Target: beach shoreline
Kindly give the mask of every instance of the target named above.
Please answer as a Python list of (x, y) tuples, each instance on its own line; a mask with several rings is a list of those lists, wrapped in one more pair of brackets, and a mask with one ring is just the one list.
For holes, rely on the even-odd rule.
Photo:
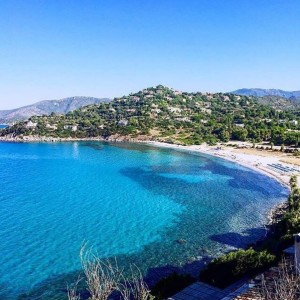
[(280, 159), (275, 157), (267, 158), (269, 157), (262, 157), (257, 155), (251, 154), (246, 154), (241, 151), (240, 153), (232, 151), (232, 149), (224, 148), (217, 150), (218, 146), (198, 145), (185, 146), (165, 143), (164, 142), (148, 141), (147, 144), (158, 147), (174, 149), (177, 150), (204, 154), (216, 157), (235, 163), (252, 170), (265, 175), (274, 179), (284, 186), (290, 189), (289, 183), (291, 175), (283, 175), (275, 171), (273, 171), (266, 166), (270, 163), (279, 163)]
[[(162, 142), (148, 141), (147, 144), (153, 146), (157, 147), (173, 149), (186, 152), (204, 154), (223, 159), (250, 169), (256, 172), (264, 175), (275, 180), (285, 188), (291, 191), (290, 183), (291, 175), (283, 175), (276, 172), (268, 169), (267, 166), (268, 163), (280, 163), (280, 157), (272, 157), (271, 161), (266, 157), (262, 157), (258, 155), (251, 154), (251, 155), (243, 153), (244, 152), (237, 153), (231, 149), (223, 149), (217, 146), (209, 146), (204, 144), (200, 145), (182, 146), (183, 145), (170, 144)], [(274, 206), (267, 212), (266, 217), (265, 227), (268, 233), (270, 228), (280, 220), (288, 208), (287, 202), (288, 198), (280, 202)]]
[[(267, 164), (281, 163), (281, 155), (272, 155), (268, 152), (263, 155), (256, 150), (252, 149), (254, 153), (246, 153), (249, 149), (226, 147), (220, 144), (214, 146), (210, 146), (206, 144), (196, 145), (191, 145), (187, 146), (157, 141), (142, 139), (136, 139), (115, 137), (111, 137), (107, 139), (101, 137), (89, 138), (54, 138), (48, 137), (30, 136), (22, 139), (16, 138), (0, 138), (0, 142), (12, 142), (33, 143), (44, 142), (48, 143), (67, 142), (86, 142), (90, 141), (94, 142), (133, 143), (144, 144), (159, 148), (166, 148), (191, 153), (195, 153), (207, 155), (219, 158), (242, 166), (273, 179), (284, 187), (290, 190), (290, 181), (291, 175), (286, 174), (284, 175), (269, 168)], [(282, 208), (286, 206), (287, 198), (273, 207), (266, 216), (266, 226), (272, 225), (274, 222), (282, 212)], [(240, 143), (241, 146), (244, 143)]]
[(9, 137), (0, 137), (0, 142), (25, 143), (33, 143), (44, 142), (48, 143), (67, 142), (85, 142), (89, 141), (98, 142), (118, 142), (141, 143), (160, 148), (167, 148), (182, 151), (204, 154), (220, 158), (240, 165), (274, 179), (284, 186), (289, 188), (290, 174), (283, 174), (268, 167), (271, 164), (282, 163), (282, 157), (269, 153), (266, 155), (262, 156), (257, 150), (253, 149), (253, 153), (246, 153), (249, 149), (226, 147), (220, 144), (214, 146), (210, 146), (206, 144), (196, 145), (188, 145), (188, 146), (146, 139), (139, 139), (119, 137), (115, 137), (105, 138), (101, 137), (77, 138), (56, 138), (52, 137), (26, 136), (21, 138), (15, 137)]

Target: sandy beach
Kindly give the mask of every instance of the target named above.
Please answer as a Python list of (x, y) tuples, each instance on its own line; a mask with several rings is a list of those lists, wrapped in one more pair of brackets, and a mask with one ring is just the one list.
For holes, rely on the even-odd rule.
[[(289, 187), (289, 183), (291, 175), (300, 175), (300, 169), (297, 164), (291, 162), (297, 158), (292, 157), (283, 155), (281, 152), (273, 152), (261, 151), (254, 149), (229, 147), (225, 147), (220, 145), (213, 146), (209, 146), (205, 144), (199, 145), (184, 146), (153, 141), (146, 142), (153, 146), (170, 148), (179, 150), (183, 151), (187, 151), (203, 153), (217, 157), (219, 157), (244, 166), (252, 169), (256, 171), (264, 174), (275, 179), (285, 186)], [(288, 167), (292, 168), (299, 169), (299, 172), (295, 171), (286, 173), (278, 169), (269, 166), (275, 164), (279, 164), (284, 167)], [(293, 160), (289, 161), (290, 157)]]

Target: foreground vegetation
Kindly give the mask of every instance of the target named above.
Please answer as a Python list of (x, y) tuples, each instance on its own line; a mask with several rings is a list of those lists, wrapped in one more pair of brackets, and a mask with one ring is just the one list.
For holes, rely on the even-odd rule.
[(101, 259), (84, 246), (80, 252), (80, 256), (83, 273), (82, 275), (78, 277), (77, 281), (68, 286), (68, 300), (105, 300), (113, 298), (113, 299), (132, 300), (159, 300), (166, 299), (197, 280), (189, 275), (181, 275), (174, 273), (170, 276), (162, 279), (150, 290), (143, 278), (138, 268), (134, 264), (125, 270), (119, 267), (116, 260)]
[[(143, 279), (139, 270), (135, 266), (131, 266), (130, 272), (126, 271), (131, 275), (125, 276), (123, 270), (119, 268), (116, 261), (112, 262), (108, 260), (102, 260), (83, 247), (80, 254), (82, 267), (84, 272), (84, 278), (79, 278), (78, 281), (68, 288), (68, 300), (79, 300), (83, 299), (94, 300), (106, 300), (113, 295), (117, 296), (117, 298), (125, 300), (153, 300), (154, 298), (150, 293), (150, 291)], [(78, 285), (80, 281), (84, 281), (87, 293), (82, 299), (80, 292), (78, 290)]]
[(37, 136), (65, 138), (120, 137), (146, 139), (155, 139), (167, 142), (183, 144), (200, 144), (204, 142), (213, 144), (219, 141), (224, 142), (231, 140), (238, 140), (242, 141), (249, 140), (256, 142), (267, 141), (276, 145), (293, 145), (298, 146), (300, 134), (299, 133), (300, 111), (298, 107), (286, 110), (284, 105), (278, 108), (278, 102), (273, 106), (272, 101), (262, 102), (259, 98), (218, 93), (188, 93), (176, 91), (163, 86), (158, 86), (149, 88), (134, 94), (115, 99), (109, 103), (87, 106), (64, 115), (57, 115), (53, 113), (49, 116), (32, 117), (29, 122), (19, 122), (9, 128), (0, 131), (0, 136)]
[(276, 260), (276, 256), (271, 254), (266, 251), (257, 251), (252, 248), (245, 250), (239, 250), (231, 252), (216, 259), (211, 262), (205, 270), (200, 273), (200, 279), (211, 284), (219, 287), (220, 288), (224, 288), (246, 275), (252, 276), (262, 271), (273, 264)]

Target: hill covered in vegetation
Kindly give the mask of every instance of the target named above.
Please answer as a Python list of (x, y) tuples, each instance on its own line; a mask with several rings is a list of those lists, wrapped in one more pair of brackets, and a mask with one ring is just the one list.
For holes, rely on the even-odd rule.
[(264, 105), (269, 106), (276, 109), (277, 110), (293, 110), (300, 109), (300, 101), (296, 101), (291, 98), (289, 99), (279, 96), (274, 96), (270, 95), (268, 96), (258, 97), (257, 101), (259, 102), (257, 103)]
[(182, 92), (159, 85), (120, 98), (116, 98), (110, 102), (87, 106), (63, 115), (53, 113), (49, 116), (31, 117), (30, 121), (20, 122), (1, 131), (1, 137), (11, 137), (36, 136), (66, 138), (88, 138), (99, 137), (109, 139), (125, 139), (156, 140), (174, 143), (187, 144), (199, 144), (206, 142), (211, 144), (221, 141), (238, 140), (242, 141), (249, 140), (254, 142), (269, 141), (275, 144), (298, 145), (299, 140), (300, 118), (300, 109), (286, 110), (259, 103), (257, 97), (218, 93), (192, 93)]

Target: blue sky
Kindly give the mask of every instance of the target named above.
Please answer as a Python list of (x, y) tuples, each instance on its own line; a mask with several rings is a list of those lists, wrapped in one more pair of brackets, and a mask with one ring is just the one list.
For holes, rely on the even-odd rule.
[(81, 95), (100, 97), (109, 97), (120, 96), (153, 85), (162, 84), (186, 91), (228, 91), (245, 87), (279, 88), (289, 90), (300, 90), (300, 0), (294, 0), (118, 0), (94, 0), (62, 1), (0, 0), (0, 109), (12, 108), (46, 99), (57, 99), (69, 96)]

